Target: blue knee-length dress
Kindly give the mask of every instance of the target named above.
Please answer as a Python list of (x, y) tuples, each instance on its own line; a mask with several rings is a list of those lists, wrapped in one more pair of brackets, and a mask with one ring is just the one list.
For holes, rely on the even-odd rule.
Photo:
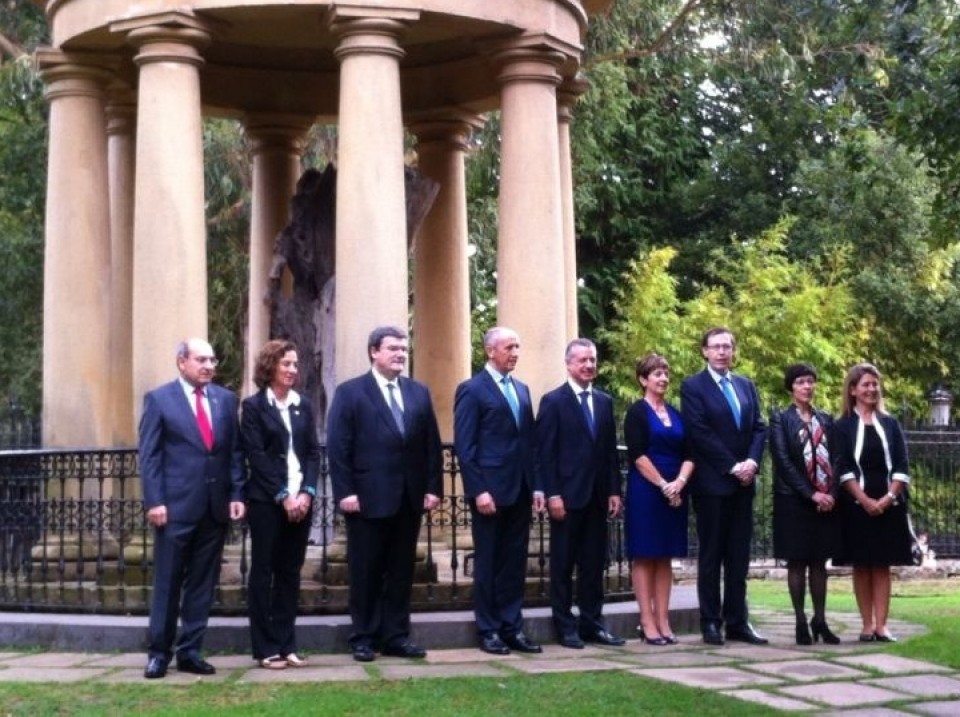
[(629, 462), (627, 481), (625, 526), (627, 555), (631, 559), (645, 559), (688, 556), (688, 497), (686, 489), (682, 494), (682, 503), (678, 508), (671, 507), (658, 488), (643, 477), (635, 467), (636, 460), (644, 455), (652, 462), (664, 479), (670, 482), (676, 479), (681, 465), (689, 456), (685, 429), (679, 412), (667, 404), (670, 426), (665, 425), (647, 401), (642, 399), (630, 406), (623, 423)]

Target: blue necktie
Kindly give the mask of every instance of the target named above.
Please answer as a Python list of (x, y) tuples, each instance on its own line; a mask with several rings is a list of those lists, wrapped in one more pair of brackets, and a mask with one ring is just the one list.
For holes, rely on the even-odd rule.
[(591, 434), (595, 436), (596, 428), (593, 414), (590, 409), (589, 400), (589, 391), (585, 390), (579, 393), (581, 407), (590, 430)]
[(405, 433), (403, 417), (403, 412), (396, 398), (394, 391), (397, 387), (392, 383), (387, 383), (389, 399), (389, 405), (398, 429), (402, 436)]
[(733, 414), (735, 422), (738, 428), (740, 427), (741, 417), (739, 406), (736, 399), (731, 381), (727, 376), (723, 376), (720, 380), (721, 388)]
[(516, 422), (519, 428), (520, 422), (520, 410), (518, 401), (513, 384), (509, 376), (505, 376), (500, 380), (504, 388), (503, 392), (514, 416)]

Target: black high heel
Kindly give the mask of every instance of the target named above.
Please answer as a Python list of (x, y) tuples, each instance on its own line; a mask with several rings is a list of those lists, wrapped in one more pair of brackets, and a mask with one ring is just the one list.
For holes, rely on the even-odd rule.
[(805, 619), (801, 621), (799, 619), (796, 623), (795, 631), (796, 643), (798, 645), (809, 645), (813, 644), (813, 639)]
[(897, 642), (897, 638), (888, 632), (875, 632), (874, 635), (875, 641), (882, 642), (890, 643)]
[(813, 641), (818, 642), (821, 638), (824, 644), (828, 644), (835, 645), (840, 643), (840, 638), (833, 633), (829, 628), (825, 620), (820, 620), (812, 619), (810, 622), (810, 628), (813, 637)]
[(638, 626), (637, 629), (641, 642), (647, 644), (654, 646), (663, 646), (671, 644), (668, 639), (662, 636), (658, 636), (654, 638), (646, 636), (642, 626)]

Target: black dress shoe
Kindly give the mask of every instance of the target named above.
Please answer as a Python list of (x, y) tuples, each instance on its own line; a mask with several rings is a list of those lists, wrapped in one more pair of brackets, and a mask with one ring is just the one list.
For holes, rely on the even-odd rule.
[(405, 642), (397, 644), (385, 646), (381, 653), (385, 656), (389, 656), (407, 658), (425, 658), (427, 653), (425, 649), (411, 642)]
[(493, 633), (486, 635), (480, 637), (480, 649), (487, 653), (495, 655), (506, 655), (510, 653), (510, 650), (497, 633)]
[(214, 666), (199, 657), (186, 657), (177, 659), (177, 671), (182, 672), (199, 675), (212, 675), (216, 673)]
[(358, 644), (351, 647), (353, 660), (360, 662), (371, 662), (375, 660), (375, 653), (371, 646), (364, 644)]
[(144, 677), (147, 679), (157, 679), (164, 678), (167, 672), (167, 663), (163, 658), (157, 657), (150, 657), (144, 671)]
[(542, 647), (528, 638), (523, 632), (519, 632), (512, 635), (504, 636), (503, 641), (510, 649), (520, 652), (535, 654), (542, 653)]
[(729, 641), (735, 641), (744, 642), (755, 645), (765, 645), (769, 643), (767, 639), (758, 634), (749, 623), (745, 623), (742, 627), (735, 629), (728, 629), (726, 633), (726, 639)]
[(578, 649), (583, 649), (585, 645), (583, 640), (575, 633), (567, 633), (562, 635), (558, 639), (558, 643), (565, 648)]
[(604, 629), (600, 629), (592, 633), (581, 633), (582, 639), (586, 642), (596, 643), (607, 646), (621, 646), (625, 645), (626, 640), (612, 634), (608, 631)]
[(724, 638), (718, 626), (714, 624), (708, 624), (703, 626), (702, 631), (703, 643), (710, 645), (715, 645), (720, 646), (724, 645)]

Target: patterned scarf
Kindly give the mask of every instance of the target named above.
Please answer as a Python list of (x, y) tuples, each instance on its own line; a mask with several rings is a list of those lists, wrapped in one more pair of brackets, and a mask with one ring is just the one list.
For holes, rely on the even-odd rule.
[(799, 436), (803, 449), (803, 455), (808, 477), (816, 491), (825, 493), (830, 491), (833, 481), (826, 436), (814, 413), (809, 424), (803, 424), (799, 432)]

